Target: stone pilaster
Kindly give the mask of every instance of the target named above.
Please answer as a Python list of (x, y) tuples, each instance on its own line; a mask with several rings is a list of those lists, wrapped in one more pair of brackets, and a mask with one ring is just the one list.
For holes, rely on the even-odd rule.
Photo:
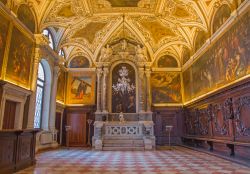
[(59, 66), (55, 66), (53, 70), (52, 88), (51, 92), (50, 105), (50, 111), (49, 124), (49, 128), (51, 131), (55, 130), (55, 123), (56, 107), (56, 101), (57, 87), (58, 79), (60, 71), (60, 67)]
[(97, 68), (97, 111), (95, 112), (100, 113), (101, 111), (101, 80), (102, 74), (103, 72), (101, 68)]
[(42, 57), (41, 49), (40, 47), (48, 44), (48, 41), (46, 37), (42, 34), (35, 34), (35, 38), (37, 47), (36, 47), (35, 51), (35, 55), (33, 63), (32, 81), (31, 88), (32, 94), (30, 95), (29, 110), (28, 115), (28, 119), (27, 128), (32, 129), (30, 128), (34, 128), (34, 121), (36, 102), (36, 90), (37, 84), (38, 66), (40, 61)]
[(103, 71), (102, 88), (103, 93), (102, 94), (102, 110), (103, 112), (107, 112), (107, 79), (109, 71), (108, 68), (105, 67)]
[(145, 112), (145, 90), (144, 79), (145, 71), (144, 73), (144, 68), (139, 68), (139, 81), (138, 79), (139, 83), (139, 112)]
[(145, 73), (146, 75), (147, 90), (146, 95), (147, 93), (146, 97), (147, 101), (147, 104), (146, 107), (147, 105), (146, 109), (147, 107), (147, 112), (151, 112), (151, 81), (150, 83), (151, 77), (151, 72), (148, 68)]
[(34, 128), (34, 121), (36, 105), (36, 91), (37, 81), (38, 71), (38, 67), (41, 57), (40, 53), (40, 49), (38, 48), (36, 48), (35, 53), (35, 57), (33, 63), (33, 69), (31, 87), (32, 94), (30, 96), (29, 106), (28, 119), (27, 128), (30, 129)]

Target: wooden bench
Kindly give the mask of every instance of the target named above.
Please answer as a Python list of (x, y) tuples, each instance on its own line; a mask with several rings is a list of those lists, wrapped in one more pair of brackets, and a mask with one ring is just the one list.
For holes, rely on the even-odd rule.
[(209, 145), (209, 150), (212, 151), (214, 150), (214, 143), (219, 143), (226, 144), (227, 148), (228, 147), (230, 151), (230, 156), (234, 156), (235, 154), (235, 146), (238, 145), (236, 146), (250, 147), (250, 143), (240, 142), (228, 140), (222, 140), (210, 138), (200, 137), (189, 136), (186, 136), (182, 137), (182, 142), (185, 143), (189, 141), (191, 141), (195, 146), (199, 146), (200, 143), (205, 142)]

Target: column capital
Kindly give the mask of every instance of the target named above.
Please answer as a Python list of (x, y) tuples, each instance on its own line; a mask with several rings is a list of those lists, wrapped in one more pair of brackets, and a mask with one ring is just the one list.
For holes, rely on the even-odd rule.
[(101, 77), (99, 76), (101, 76), (103, 72), (102, 68), (97, 68), (96, 70), (97, 76)]
[(138, 73), (140, 78), (142, 78), (143, 77), (145, 73), (144, 68), (139, 68), (139, 69)]
[(145, 72), (147, 78), (149, 78), (150, 77), (152, 72), (150, 71), (152, 70), (147, 69)]
[(105, 67), (103, 70), (103, 74), (106, 75), (110, 72), (109, 71), (108, 67)]
[(47, 37), (42, 34), (35, 34), (34, 37), (35, 35), (35, 40), (37, 45), (48, 45), (49, 43), (49, 41)]
[(34, 63), (36, 63), (40, 62), (40, 61), (42, 57), (42, 52), (40, 48), (35, 48), (35, 54), (34, 59)]

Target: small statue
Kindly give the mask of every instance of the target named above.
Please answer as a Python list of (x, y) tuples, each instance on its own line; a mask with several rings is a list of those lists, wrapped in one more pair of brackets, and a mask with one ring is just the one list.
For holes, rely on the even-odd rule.
[(121, 113), (120, 111), (119, 117), (120, 123), (121, 123), (125, 122), (124, 116), (122, 111)]
[(140, 61), (147, 61), (147, 51), (145, 47), (142, 47), (139, 45), (138, 44), (136, 48), (135, 46), (136, 52), (136, 56), (139, 62)]
[(107, 44), (106, 49), (104, 46), (101, 50), (100, 61), (103, 61), (109, 58), (113, 53), (113, 52), (112, 48), (108, 45)]
[(121, 41), (122, 43), (121, 42), (122, 46), (122, 51), (125, 51), (127, 47), (127, 41), (125, 39)]

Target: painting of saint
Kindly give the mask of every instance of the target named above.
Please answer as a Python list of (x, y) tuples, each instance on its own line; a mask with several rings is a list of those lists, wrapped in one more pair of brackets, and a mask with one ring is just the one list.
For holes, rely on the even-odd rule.
[(4, 54), (5, 48), (7, 37), (8, 30), (9, 24), (9, 22), (4, 17), (0, 15), (0, 22), (1, 20), (0, 27), (0, 77), (1, 75), (1, 69), (3, 65)]
[(112, 72), (112, 112), (115, 113), (121, 113), (119, 112), (128, 113), (135, 113), (136, 111), (136, 89), (135, 76), (135, 72), (134, 68), (130, 65), (125, 63), (121, 63), (114, 68)]
[(69, 89), (67, 90), (68, 94), (67, 96), (68, 104), (87, 104), (91, 105), (95, 103), (95, 75), (76, 73), (69, 73), (68, 83), (68, 87)]
[(153, 72), (151, 76), (152, 96), (152, 102), (155, 104), (176, 103), (181, 103), (182, 101), (181, 90), (180, 73), (176, 72)]
[(65, 100), (65, 88), (66, 78), (66, 74), (65, 72), (61, 72), (58, 78), (57, 92), (57, 96), (56, 99), (62, 102), (66, 101)]
[(72, 68), (89, 68), (90, 64), (89, 65), (89, 60), (86, 58), (82, 56), (78, 56), (74, 58), (70, 61), (69, 67)]
[(158, 67), (161, 68), (169, 68), (167, 67), (172, 68), (177, 68), (178, 66), (178, 64), (175, 58), (171, 56), (167, 55), (166, 55), (162, 57), (158, 60)]
[(31, 67), (34, 54), (34, 50), (35, 46), (34, 41), (29, 38), (26, 36), (16, 28), (13, 28), (9, 53), (7, 68), (6, 73), (6, 79), (13, 81), (18, 84), (25, 85), (23, 86), (29, 87), (30, 77), (30, 72), (32, 67)]

